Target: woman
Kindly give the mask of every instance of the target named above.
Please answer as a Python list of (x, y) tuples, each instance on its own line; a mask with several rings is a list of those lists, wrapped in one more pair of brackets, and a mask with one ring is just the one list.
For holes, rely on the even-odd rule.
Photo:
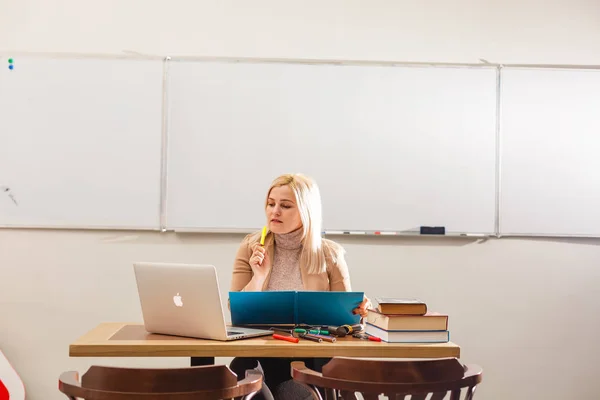
[[(301, 174), (286, 174), (275, 179), (267, 193), (265, 207), (268, 233), (263, 246), (260, 244), (261, 232), (256, 232), (245, 237), (238, 250), (233, 269), (231, 291), (278, 291), (282, 290), (315, 291), (351, 291), (351, 284), (342, 246), (330, 240), (321, 237), (322, 227), (321, 197), (318, 187), (313, 180)], [(266, 387), (262, 396), (269, 397), (268, 388), (275, 391), (279, 385), (291, 379), (290, 366), (291, 359), (271, 358), (250, 359), (246, 358), (235, 358), (229, 367), (243, 380), (246, 370), (257, 367), (257, 360), (264, 371)], [(353, 312), (365, 317), (371, 304), (366, 296), (363, 301)], [(308, 367), (318, 370), (328, 359), (310, 359), (305, 361)]]

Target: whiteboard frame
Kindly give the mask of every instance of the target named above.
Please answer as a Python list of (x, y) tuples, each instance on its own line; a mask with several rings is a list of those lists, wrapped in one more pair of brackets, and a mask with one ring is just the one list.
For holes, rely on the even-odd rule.
[[(235, 57), (189, 56), (182, 57), (168, 57), (171, 62), (205, 62), (270, 64), (313, 65), (358, 66), (410, 67), (416, 67), (421, 68), (426, 67), (437, 68), (441, 67), (456, 68), (493, 69), (496, 73), (496, 87), (500, 86), (498, 65), (484, 61), (477, 63), (416, 62), (390, 61), (337, 60), (333, 59), (298, 59)], [(476, 237), (480, 238), (491, 237), (498, 237), (499, 215), (498, 217), (499, 208), (497, 204), (500, 195), (498, 191), (499, 180), (498, 175), (499, 156), (496, 149), (495, 172), (495, 200), (492, 232), (455, 232), (442, 235), (422, 234), (417, 230), (397, 231), (390, 231), (385, 234), (376, 234), (375, 231), (362, 230), (358, 233), (364, 236), (388, 236), (467, 237)], [(166, 227), (160, 230), (164, 232), (189, 233), (225, 233), (246, 234), (254, 232), (256, 228), (225, 228), (203, 227), (196, 228), (186, 227)], [(499, 141), (499, 132), (497, 126), (495, 126), (495, 141)], [(496, 110), (500, 104), (500, 99), (496, 93)], [(163, 212), (166, 214), (167, 199)], [(323, 235), (333, 235), (323, 231)], [(498, 120), (494, 123), (498, 126)], [(168, 164), (168, 160), (163, 161)]]
[[(160, 199), (164, 198), (163, 191), (163, 183), (166, 180), (161, 177), (159, 190), (160, 196), (159, 202), (158, 217), (159, 222), (156, 226), (150, 227), (131, 226), (123, 225), (119, 226), (103, 225), (67, 225), (21, 224), (6, 224), (0, 223), (0, 230), (19, 230), (23, 229), (54, 230), (60, 231), (67, 230), (111, 231), (123, 231), (154, 232), (161, 231), (166, 232), (166, 230), (162, 230), (160, 222), (164, 207)], [(86, 59), (109, 60), (165, 60), (170, 59), (170, 57), (127, 51), (122, 54), (86, 53), (60, 52), (40, 52), (18, 51), (5, 51), (0, 50), (0, 58), (9, 57), (14, 58), (22, 56), (43, 58), (64, 59)], [(161, 107), (163, 118), (165, 117), (166, 104), (164, 102)], [(163, 98), (167, 88), (163, 84)], [(161, 164), (165, 162), (163, 154), (161, 154)], [(164, 73), (164, 65), (163, 64), (163, 77), (167, 77)], [(163, 136), (167, 135), (166, 130)]]
[(496, 238), (499, 234), (500, 228), (500, 222), (501, 214), (500, 216), (501, 200), (501, 147), (501, 100), (502, 76), (501, 65), (496, 68), (496, 78), (497, 76), (496, 85), (496, 127), (495, 125), (496, 133), (495, 166), (495, 184), (496, 188), (495, 199), (495, 222), (494, 231)]
[[(552, 70), (575, 70), (579, 71), (594, 70), (600, 70), (600, 65), (560, 64), (539, 64), (508, 63), (504, 64), (496, 64), (501, 77), (502, 68), (515, 68), (520, 69), (543, 70), (547, 69)], [(498, 239), (503, 238), (533, 238), (566, 239), (600, 239), (600, 234), (577, 234), (555, 233), (500, 233), (500, 219), (494, 236)], [(500, 211), (501, 207), (500, 201), (501, 197), (501, 157), (502, 153), (501, 140), (501, 111), (502, 88), (500, 79), (498, 90), (499, 105), (497, 114), (498, 124), (498, 138), (497, 151), (500, 157), (497, 169), (498, 188), (497, 193), (498, 198), (497, 213), (501, 217)]]
[[(159, 225), (155, 228), (96, 226), (74, 225), (68, 226), (20, 225), (8, 225), (0, 224), (0, 229), (31, 229), (78, 230), (147, 231), (190, 233), (251, 233), (246, 229), (191, 229), (167, 228), (167, 208), (169, 123), (170, 111), (168, 101), (170, 77), (169, 68), (170, 61), (188, 61), (266, 63), (374, 66), (404, 67), (408, 66), (421, 67), (450, 67), (495, 68), (497, 76), (496, 99), (496, 126), (495, 217), (494, 234), (460, 233), (441, 235), (423, 235), (416, 231), (394, 232), (386, 232), (386, 234), (378, 234), (368, 231), (361, 232), (362, 236), (425, 237), (500, 238), (505, 237), (522, 238), (577, 238), (600, 239), (599, 235), (539, 234), (501, 234), (499, 230), (501, 217), (501, 164), (502, 154), (501, 127), (502, 69), (507, 67), (550, 69), (600, 70), (600, 65), (564, 64), (495, 63), (480, 58), (480, 62), (471, 63), (359, 60), (274, 58), (199, 56), (169, 56), (153, 54), (145, 54), (132, 51), (124, 51), (123, 54), (34, 52), (16, 51), (12, 52), (0, 51), (0, 57), (30, 55), (60, 58), (73, 58), (138, 59), (163, 60), (163, 68), (161, 170), (159, 218)], [(325, 234), (325, 236), (338, 236), (339, 234)]]
[(166, 57), (163, 61), (163, 82), (162, 105), (162, 117), (161, 138), (162, 142), (161, 149), (161, 176), (160, 189), (159, 230), (162, 232), (166, 232), (166, 215), (168, 171), (168, 165), (167, 161), (168, 157), (168, 145), (169, 103), (168, 92), (169, 94), (169, 65), (170, 57)]

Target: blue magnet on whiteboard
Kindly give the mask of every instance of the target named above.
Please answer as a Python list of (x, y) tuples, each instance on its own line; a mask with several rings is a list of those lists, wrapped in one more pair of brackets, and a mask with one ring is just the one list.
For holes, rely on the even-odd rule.
[(14, 69), (14, 65), (9, 65), (9, 69), (12, 70)]

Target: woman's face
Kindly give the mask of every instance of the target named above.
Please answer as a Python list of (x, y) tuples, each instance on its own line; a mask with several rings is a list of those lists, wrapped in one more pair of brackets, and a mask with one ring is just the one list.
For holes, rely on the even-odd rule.
[(268, 227), (271, 232), (281, 234), (291, 232), (301, 227), (302, 223), (298, 207), (296, 203), (295, 195), (288, 185), (273, 188), (269, 194), (267, 203), (266, 212)]

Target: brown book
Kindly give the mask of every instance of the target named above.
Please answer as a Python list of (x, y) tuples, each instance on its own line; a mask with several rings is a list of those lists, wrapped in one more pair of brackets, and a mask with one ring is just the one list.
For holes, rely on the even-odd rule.
[(401, 298), (376, 298), (378, 305), (377, 309), (383, 314), (391, 314), (414, 315), (425, 315), (427, 312), (427, 305), (423, 302), (417, 299)]
[(423, 331), (444, 330), (448, 330), (448, 315), (441, 314), (436, 312), (429, 312), (423, 315), (403, 315), (383, 314), (377, 311), (369, 308), (367, 316), (367, 322), (384, 330), (391, 331)]

